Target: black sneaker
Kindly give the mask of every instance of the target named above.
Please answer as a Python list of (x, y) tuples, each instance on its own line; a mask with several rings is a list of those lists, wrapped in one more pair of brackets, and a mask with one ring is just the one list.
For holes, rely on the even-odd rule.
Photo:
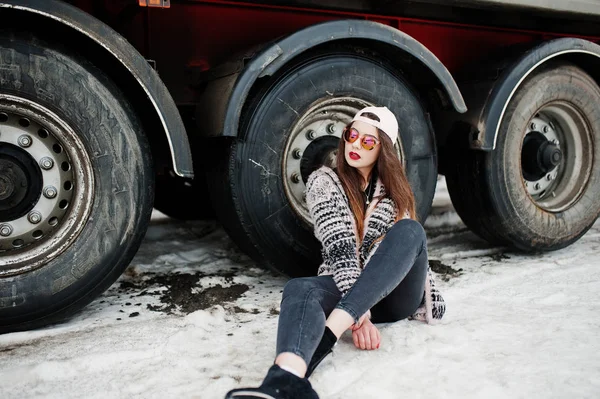
[(320, 399), (312, 387), (309, 381), (305, 378), (301, 378), (287, 371), (282, 369), (277, 365), (273, 365), (269, 370), (262, 384), (257, 388), (247, 388), (235, 389), (227, 393), (225, 399)]

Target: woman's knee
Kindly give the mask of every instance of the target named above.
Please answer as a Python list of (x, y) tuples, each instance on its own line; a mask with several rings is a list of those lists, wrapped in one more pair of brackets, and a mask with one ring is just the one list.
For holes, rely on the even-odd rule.
[(423, 227), (419, 222), (412, 219), (401, 219), (392, 226), (385, 236), (391, 235), (396, 239), (402, 239), (405, 243), (407, 239), (414, 240), (413, 244), (417, 244), (426, 242), (426, 235), (425, 231)]
[(290, 280), (285, 284), (282, 297), (284, 298), (292, 296), (292, 297), (303, 296), (308, 292), (316, 286), (310, 277), (301, 277), (299, 278), (294, 278)]

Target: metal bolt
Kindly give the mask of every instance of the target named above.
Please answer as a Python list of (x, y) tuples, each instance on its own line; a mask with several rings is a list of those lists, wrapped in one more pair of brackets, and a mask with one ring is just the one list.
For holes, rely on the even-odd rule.
[(28, 214), (28, 219), (30, 223), (35, 224), (39, 223), (42, 219), (42, 215), (37, 211), (33, 211)]
[(534, 189), (537, 190), (539, 190), (541, 186), (539, 185), (541, 184), (537, 183), (534, 185)]
[(309, 140), (314, 140), (316, 136), (316, 134), (314, 130), (309, 130), (306, 134), (306, 138)]
[(43, 193), (46, 198), (51, 199), (56, 197), (57, 195), (57, 190), (55, 187), (51, 186), (48, 186), (44, 188)]
[(301, 159), (303, 154), (301, 150), (298, 148), (297, 148), (293, 150), (293, 157), (296, 159)]
[(557, 139), (553, 139), (552, 142), (554, 145), (558, 145), (559, 143)]
[(300, 182), (300, 175), (299, 177), (298, 173), (294, 173), (291, 177), (292, 182), (297, 184), (298, 183)]
[(551, 174), (547, 174), (546, 178), (548, 181), (552, 181), (554, 178), (555, 177)]
[(20, 146), (25, 148), (30, 146), (32, 144), (32, 140), (30, 136), (28, 135), (21, 135), (18, 139), (18, 143)]
[(335, 124), (332, 123), (327, 126), (327, 131), (330, 135), (331, 134), (335, 133), (336, 129), (336, 128)]
[(530, 126), (531, 131), (532, 130), (536, 130), (536, 126), (537, 127), (535, 123), (532, 122)]
[(13, 230), (12, 226), (8, 224), (3, 224), (1, 225), (0, 226), (0, 235), (6, 237), (10, 236), (12, 234)]
[(54, 163), (54, 161), (49, 157), (43, 157), (40, 161), (40, 165), (42, 169), (47, 170), (51, 169), (53, 167)]
[(543, 130), (544, 133), (548, 133), (549, 129), (547, 125), (545, 125), (542, 130)]

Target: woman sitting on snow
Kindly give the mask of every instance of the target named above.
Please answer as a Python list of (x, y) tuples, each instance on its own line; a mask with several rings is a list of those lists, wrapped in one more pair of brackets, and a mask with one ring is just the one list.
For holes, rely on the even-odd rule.
[(307, 379), (316, 367), (332, 349), (344, 331), (351, 328), (355, 347), (365, 350), (379, 349), (380, 333), (373, 323), (393, 322), (407, 318), (429, 321), (442, 318), (445, 311), (443, 299), (435, 289), (427, 259), (426, 236), (421, 224), (415, 220), (415, 200), (401, 163), (394, 148), (398, 135), (398, 123), (393, 113), (385, 107), (367, 107), (358, 112), (352, 121), (345, 129), (339, 146), (336, 171), (324, 166), (310, 174), (307, 184), (307, 203), (314, 226), (315, 235), (321, 242), (324, 263), (318, 269), (318, 276), (292, 279), (286, 285), (283, 292), (278, 329), (276, 359), (260, 387), (231, 390), (227, 395), (227, 399), (242, 398), (311, 399), (319, 397)]

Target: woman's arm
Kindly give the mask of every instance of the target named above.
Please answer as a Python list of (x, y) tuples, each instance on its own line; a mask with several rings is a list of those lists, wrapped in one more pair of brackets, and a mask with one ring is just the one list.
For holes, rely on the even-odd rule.
[(328, 174), (320, 169), (310, 175), (307, 184), (307, 190), (306, 201), (314, 227), (315, 236), (322, 243), (324, 260), (332, 269), (333, 278), (339, 290), (344, 294), (349, 290), (361, 273), (357, 253), (356, 235), (354, 229), (354, 221), (340, 189)]

